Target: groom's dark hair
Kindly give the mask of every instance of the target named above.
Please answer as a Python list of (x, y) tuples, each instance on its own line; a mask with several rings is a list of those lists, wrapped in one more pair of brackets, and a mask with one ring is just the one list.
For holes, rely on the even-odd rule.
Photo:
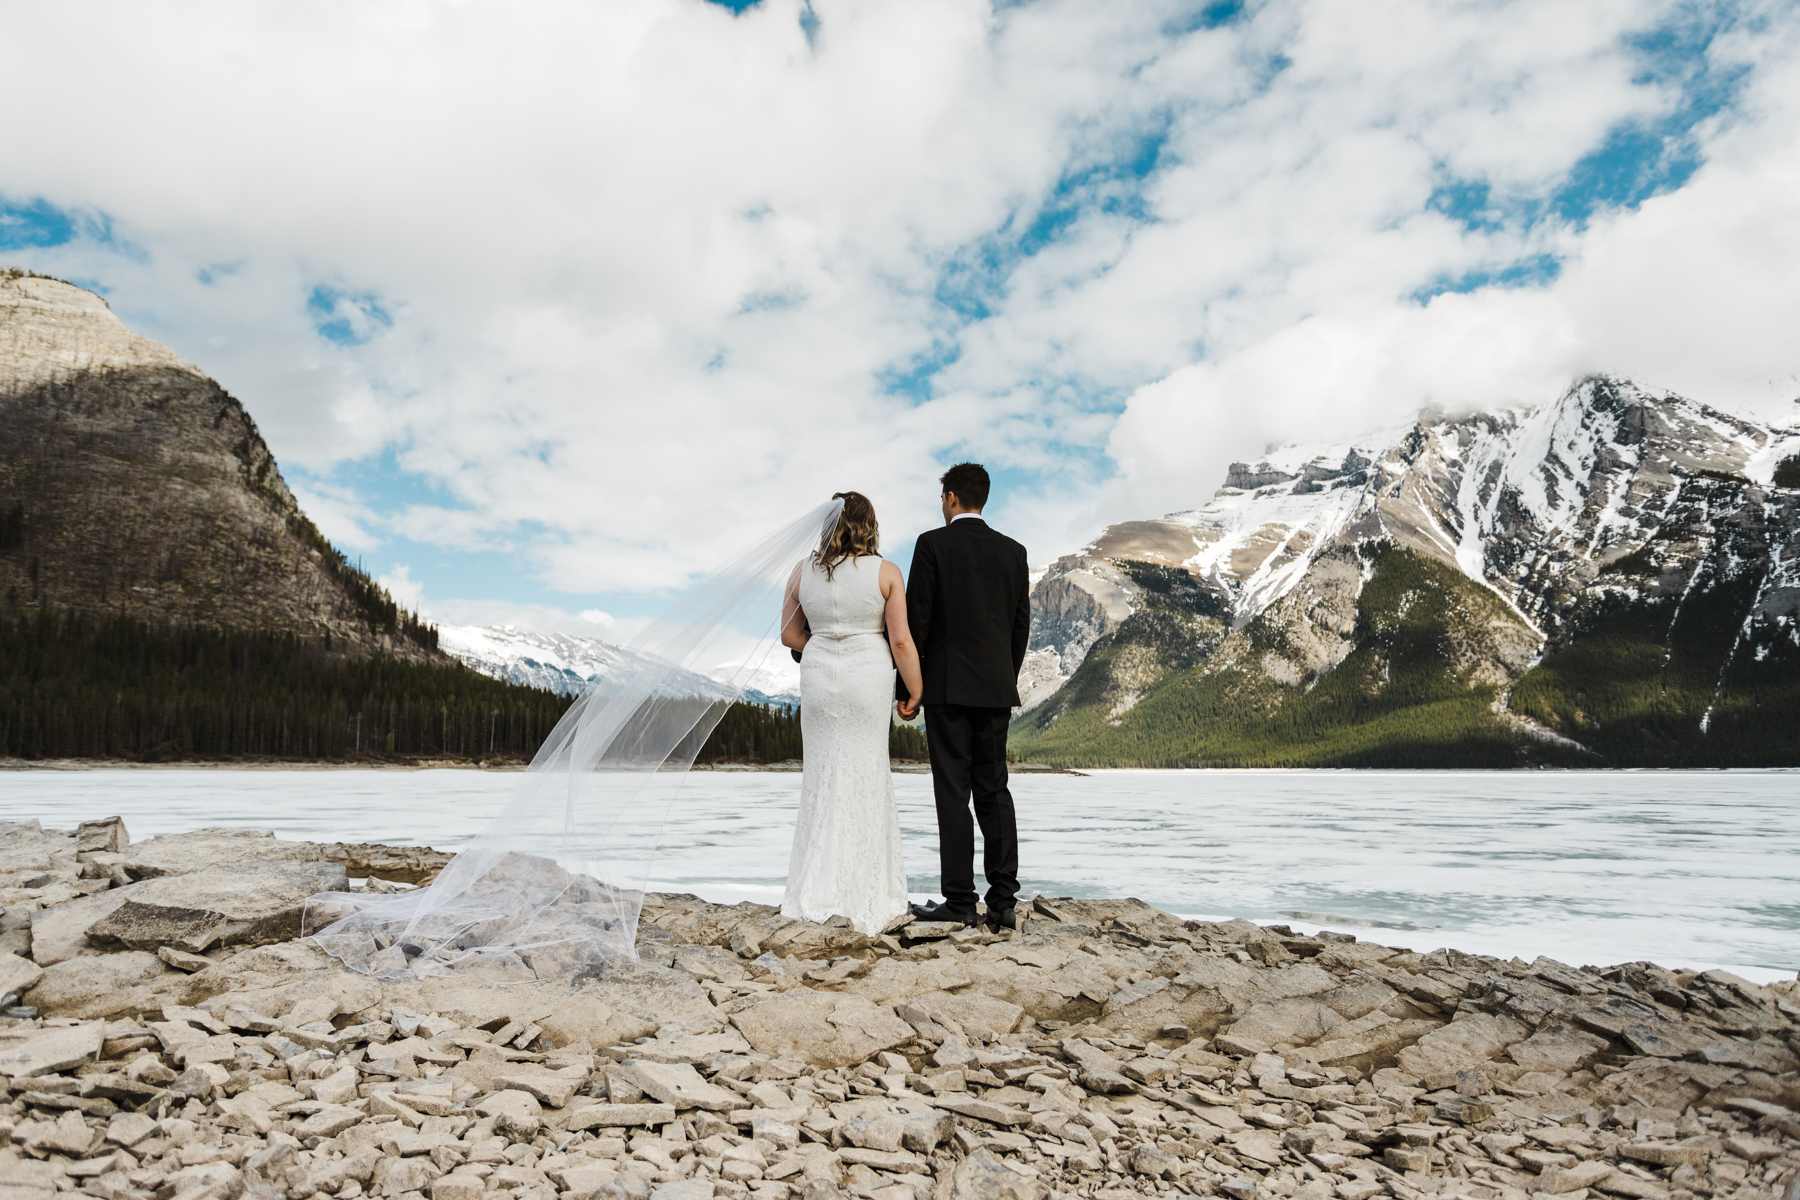
[(990, 492), (990, 478), (984, 467), (976, 463), (960, 463), (953, 466), (944, 473), (940, 481), (943, 492), (954, 494), (964, 510), (979, 511), (985, 507)]

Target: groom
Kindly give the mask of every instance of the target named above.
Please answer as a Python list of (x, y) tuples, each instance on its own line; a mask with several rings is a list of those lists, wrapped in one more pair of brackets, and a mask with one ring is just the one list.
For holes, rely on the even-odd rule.
[[(976, 924), (971, 806), (982, 830), (989, 927), (994, 930), (1016, 928), (1017, 840), (1013, 802), (1007, 786), (1006, 741), (1010, 710), (1020, 704), (1016, 680), (1025, 656), (1030, 624), (1028, 568), (1025, 547), (990, 528), (980, 516), (989, 496), (989, 474), (977, 463), (952, 466), (941, 478), (944, 527), (918, 536), (906, 595), (911, 633), (921, 658), (926, 729), (938, 817), (943, 902), (912, 907), (918, 919)], [(895, 706), (903, 720), (917, 715), (903, 697)]]

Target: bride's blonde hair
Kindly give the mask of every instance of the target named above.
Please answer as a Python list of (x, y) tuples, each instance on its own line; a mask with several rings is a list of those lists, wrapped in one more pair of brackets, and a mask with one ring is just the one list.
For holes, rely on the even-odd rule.
[(823, 539), (813, 558), (829, 579), (837, 566), (850, 558), (879, 553), (879, 529), (873, 505), (865, 495), (855, 491), (846, 491), (833, 494), (833, 499), (843, 501), (842, 513)]

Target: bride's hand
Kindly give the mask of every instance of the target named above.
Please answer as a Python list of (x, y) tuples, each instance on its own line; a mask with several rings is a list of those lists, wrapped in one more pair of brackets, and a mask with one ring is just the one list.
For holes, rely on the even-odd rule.
[(910, 721), (918, 714), (921, 704), (921, 698), (915, 696), (903, 701), (897, 701), (895, 705), (897, 715), (904, 721)]

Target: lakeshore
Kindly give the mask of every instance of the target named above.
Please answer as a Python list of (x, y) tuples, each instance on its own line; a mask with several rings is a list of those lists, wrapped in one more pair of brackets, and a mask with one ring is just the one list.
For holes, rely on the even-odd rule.
[(1178, 919), (1134, 900), (1034, 900), (1016, 934), (907, 923), (880, 935), (786, 919), (771, 907), (657, 894), (644, 907), (638, 960), (576, 985), (513, 968), (388, 983), (348, 972), (297, 934), (304, 899), (325, 888), (401, 889), (426, 880), (446, 856), (412, 847), (282, 840), (250, 829), (189, 831), (132, 843), (121, 821), (98, 821), (64, 833), (22, 823), (0, 828), (4, 990), (16, 996), (0, 1031), (12, 1146), (0, 1153), (0, 1182), (19, 1195), (414, 1195), (453, 1200), (511, 1190), (522, 1196), (975, 1198), (1176, 1195), (1362, 1200), (1377, 1196), (1784, 1197), (1800, 1170), (1800, 986), (1636, 963), (1599, 967), (1387, 948), (1328, 931)]

